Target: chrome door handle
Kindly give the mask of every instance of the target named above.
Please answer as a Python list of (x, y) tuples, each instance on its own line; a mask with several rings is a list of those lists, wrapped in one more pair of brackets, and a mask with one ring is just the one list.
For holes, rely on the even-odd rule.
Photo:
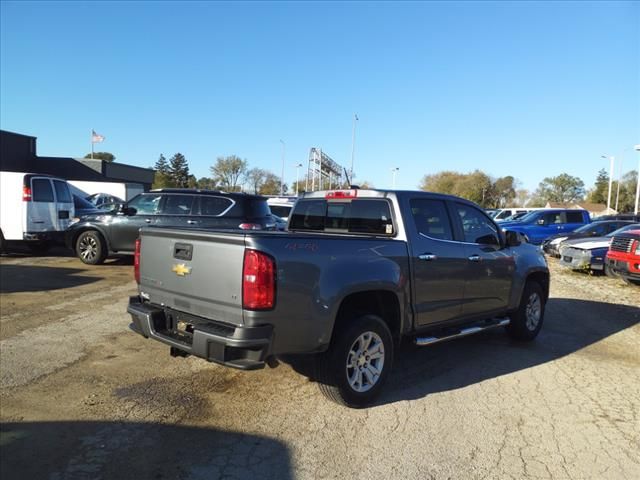
[(422, 254), (418, 256), (419, 259), (425, 261), (432, 261), (437, 259), (437, 256), (433, 254)]
[(475, 254), (468, 257), (468, 260), (474, 262), (479, 262), (480, 260), (480, 256), (476, 254)]
[(192, 220), (187, 220), (187, 224), (192, 225), (197, 225), (199, 222), (200, 221)]

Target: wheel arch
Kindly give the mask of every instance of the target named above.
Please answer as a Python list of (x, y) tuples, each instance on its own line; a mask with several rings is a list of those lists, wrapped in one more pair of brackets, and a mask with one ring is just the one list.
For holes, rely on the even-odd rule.
[(336, 332), (343, 325), (353, 318), (369, 314), (378, 316), (386, 323), (390, 331), (395, 342), (399, 342), (402, 332), (402, 313), (400, 301), (396, 293), (390, 290), (378, 289), (376, 290), (369, 290), (351, 293), (342, 299), (335, 318), (332, 334), (332, 343)]
[(108, 236), (104, 230), (94, 225), (88, 224), (78, 228), (72, 235), (70, 244), (71, 248), (75, 251), (77, 241), (80, 235), (85, 232), (90, 231), (94, 231), (100, 234), (103, 239), (104, 239), (108, 252), (112, 252), (110, 241)]

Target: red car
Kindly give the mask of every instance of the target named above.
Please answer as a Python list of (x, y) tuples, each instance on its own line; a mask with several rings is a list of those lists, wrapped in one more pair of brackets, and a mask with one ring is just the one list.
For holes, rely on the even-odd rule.
[(606, 263), (609, 269), (620, 276), (629, 284), (640, 285), (640, 229), (626, 231), (614, 236), (611, 241), (609, 249), (607, 253)]

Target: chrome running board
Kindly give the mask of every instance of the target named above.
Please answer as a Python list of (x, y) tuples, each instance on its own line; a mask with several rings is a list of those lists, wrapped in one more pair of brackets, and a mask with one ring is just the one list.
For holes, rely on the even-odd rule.
[(489, 321), (483, 325), (478, 325), (461, 329), (456, 333), (441, 336), (419, 337), (415, 338), (415, 344), (418, 346), (426, 346), (445, 341), (470, 335), (494, 328), (508, 325), (510, 322), (510, 318), (497, 318)]

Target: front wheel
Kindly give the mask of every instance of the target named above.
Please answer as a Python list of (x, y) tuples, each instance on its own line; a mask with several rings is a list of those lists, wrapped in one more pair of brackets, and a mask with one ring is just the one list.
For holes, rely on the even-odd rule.
[(355, 408), (360, 408), (370, 404), (379, 393), (391, 369), (393, 360), (393, 340), (387, 324), (379, 317), (374, 315), (365, 315), (343, 323), (335, 333), (331, 347), (317, 360), (317, 380), (321, 391), (326, 397), (339, 404)]
[(542, 288), (536, 281), (529, 281), (525, 285), (519, 305), (516, 311), (511, 314), (511, 323), (506, 327), (507, 331), (512, 338), (523, 341), (531, 341), (537, 336), (542, 326), (544, 318), (545, 301)]
[(100, 233), (93, 231), (85, 231), (79, 235), (76, 241), (76, 254), (84, 264), (95, 265), (102, 264), (106, 258), (107, 252), (106, 243)]

